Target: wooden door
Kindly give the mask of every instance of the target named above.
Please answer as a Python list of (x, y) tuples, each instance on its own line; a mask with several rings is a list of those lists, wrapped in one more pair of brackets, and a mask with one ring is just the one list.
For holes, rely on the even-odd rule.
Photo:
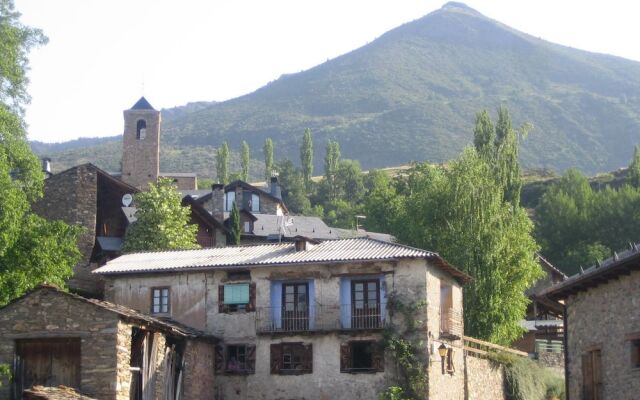
[(356, 280), (352, 281), (351, 293), (352, 299), (352, 322), (351, 327), (355, 329), (368, 329), (379, 328), (381, 323), (379, 280)]
[(50, 339), (30, 339), (16, 340), (16, 375), (15, 380), (18, 392), (36, 385), (52, 386), (63, 385), (75, 388), (80, 388), (80, 338), (52, 338)]
[(282, 326), (283, 330), (292, 331), (301, 331), (308, 330), (309, 326), (308, 288), (308, 283), (284, 283), (282, 291)]

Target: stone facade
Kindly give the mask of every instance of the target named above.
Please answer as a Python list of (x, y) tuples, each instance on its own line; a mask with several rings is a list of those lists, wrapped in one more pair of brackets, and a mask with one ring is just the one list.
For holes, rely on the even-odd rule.
[(640, 277), (640, 271), (633, 271), (628, 275), (621, 275), (619, 279), (611, 280), (596, 287), (571, 295), (566, 299), (567, 319), (567, 336), (569, 398), (578, 400), (583, 396), (582, 356), (588, 351), (599, 349), (601, 353), (602, 393), (604, 399), (627, 399), (636, 398), (640, 392), (640, 368), (632, 364), (632, 338), (640, 339)]
[[(293, 268), (289, 266), (277, 266), (254, 268), (250, 270), (250, 281), (255, 284), (255, 297), (256, 311), (219, 312), (219, 286), (230, 282), (227, 272), (218, 270), (191, 272), (116, 276), (108, 278), (105, 295), (109, 300), (145, 312), (150, 308), (150, 292), (153, 287), (171, 287), (171, 317), (183, 323), (221, 338), (225, 344), (244, 344), (255, 346), (255, 372), (244, 375), (216, 375), (216, 394), (218, 399), (336, 399), (340, 398), (373, 399), (386, 387), (394, 382), (396, 376), (395, 365), (390, 354), (384, 355), (384, 371), (369, 371), (365, 373), (341, 373), (341, 345), (354, 340), (381, 341), (383, 329), (361, 330), (340, 328), (341, 302), (351, 302), (341, 298), (341, 280), (350, 277), (364, 277), (380, 279), (382, 305), (386, 308), (386, 301), (391, 293), (395, 293), (403, 302), (412, 303), (422, 299), (426, 304), (420, 319), (424, 322), (419, 329), (428, 348), (434, 350), (426, 356), (432, 360), (428, 372), (430, 398), (447, 399), (463, 399), (465, 371), (461, 339), (463, 326), (461, 320), (457, 328), (457, 339), (440, 335), (440, 286), (442, 281), (451, 284), (453, 291), (453, 308), (462, 314), (462, 292), (460, 284), (424, 259), (390, 262), (327, 264), (307, 265)], [(263, 329), (263, 317), (268, 317), (272, 303), (274, 282), (313, 282), (313, 294), (309, 301), (315, 305), (315, 323), (318, 328), (305, 333), (274, 333)], [(300, 375), (275, 375), (270, 372), (270, 345), (284, 342), (311, 345), (313, 357), (312, 373)], [(455, 372), (442, 374), (437, 348), (442, 343), (454, 349), (453, 360)], [(402, 323), (398, 316), (392, 317), (385, 310), (390, 322)]]
[[(142, 190), (144, 190), (149, 182), (156, 182), (159, 175), (160, 126), (161, 120), (160, 112), (153, 109), (131, 109), (124, 111), (124, 118), (125, 124), (123, 138), (122, 169), (122, 173), (121, 177), (123, 181)], [(144, 128), (140, 128), (142, 121), (144, 121)]]
[(194, 341), (187, 342), (184, 354), (184, 365), (185, 371), (183, 389), (184, 399), (213, 399), (215, 394), (215, 382), (212, 367), (214, 363), (214, 346), (210, 343)]
[(501, 364), (485, 359), (467, 356), (465, 360), (466, 364), (467, 377), (466, 379), (467, 395), (466, 400), (506, 399), (507, 395), (505, 391), (504, 378), (504, 368)]
[(90, 272), (98, 266), (90, 263), (96, 236), (96, 230), (98, 187), (98, 175), (97, 170), (92, 164), (83, 164), (51, 176), (45, 182), (44, 197), (33, 205), (33, 210), (39, 215), (50, 220), (61, 220), (68, 224), (82, 226), (84, 229), (78, 240), (78, 245), (82, 258), (74, 268), (74, 274), (68, 283), (70, 287), (80, 291), (93, 293), (99, 291), (100, 283), (99, 278)]
[(196, 174), (182, 173), (178, 174), (178, 173), (174, 174), (170, 173), (162, 173), (161, 177), (173, 180), (174, 183), (179, 191), (186, 190), (197, 190), (197, 178)]

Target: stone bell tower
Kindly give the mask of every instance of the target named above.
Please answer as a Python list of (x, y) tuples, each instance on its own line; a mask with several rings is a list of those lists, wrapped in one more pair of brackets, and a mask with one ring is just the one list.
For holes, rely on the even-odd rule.
[(123, 111), (125, 124), (123, 138), (122, 171), (122, 180), (131, 185), (144, 190), (149, 183), (157, 181), (159, 174), (159, 146), (161, 117), (159, 111), (155, 110), (145, 98), (141, 97), (131, 109)]

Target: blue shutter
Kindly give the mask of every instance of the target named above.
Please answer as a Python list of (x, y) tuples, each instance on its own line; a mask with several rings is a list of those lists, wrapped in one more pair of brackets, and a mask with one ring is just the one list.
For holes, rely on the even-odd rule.
[(315, 297), (315, 284), (313, 279), (308, 282), (308, 287), (309, 309), (309, 329), (312, 330), (315, 328), (315, 317), (316, 313), (315, 304), (316, 304)]
[(224, 286), (224, 304), (249, 304), (249, 284), (228, 284)]
[(351, 328), (351, 278), (342, 278), (340, 282), (340, 312), (341, 326), (343, 329), (347, 329)]
[(282, 312), (282, 281), (271, 281), (271, 314), (272, 328), (278, 329), (282, 329), (281, 311)]

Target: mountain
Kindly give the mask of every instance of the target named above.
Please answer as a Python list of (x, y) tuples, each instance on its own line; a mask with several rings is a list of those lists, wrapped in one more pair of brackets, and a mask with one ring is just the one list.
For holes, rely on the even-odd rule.
[[(475, 114), (482, 109), (489, 109), (495, 117), (495, 109), (503, 103), (510, 109), (515, 126), (530, 122), (535, 126), (524, 142), (521, 157), (525, 167), (564, 169), (575, 166), (588, 173), (615, 169), (628, 163), (634, 145), (640, 141), (640, 63), (612, 56), (592, 53), (554, 44), (518, 31), (489, 18), (460, 3), (447, 3), (440, 9), (388, 32), (369, 44), (306, 71), (283, 76), (250, 94), (224, 102), (205, 104), (187, 110), (173, 110), (163, 116), (163, 143), (187, 151), (198, 146), (216, 146), (224, 140), (237, 150), (242, 139), (247, 140), (259, 158), (265, 136), (274, 138), (276, 158), (288, 157), (296, 163), (303, 130), (308, 127), (314, 132), (317, 171), (321, 170), (324, 145), (328, 139), (339, 140), (344, 158), (359, 159), (364, 168), (400, 165), (412, 160), (439, 162), (455, 157), (465, 145), (471, 143)], [(81, 149), (66, 150), (66, 157), (83, 154)], [(93, 146), (93, 151), (109, 144)], [(194, 156), (185, 162), (197, 162)]]

